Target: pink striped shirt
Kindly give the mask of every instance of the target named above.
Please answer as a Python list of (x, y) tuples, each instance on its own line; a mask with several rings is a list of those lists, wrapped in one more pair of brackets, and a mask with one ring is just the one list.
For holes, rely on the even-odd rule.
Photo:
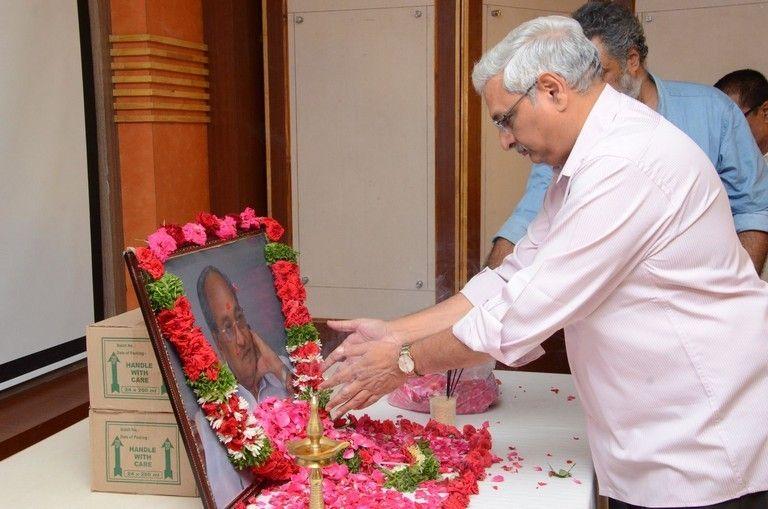
[(547, 192), (543, 208), (511, 255), (496, 270), (484, 269), (461, 290), (475, 307), (452, 327), (455, 335), (474, 350), (487, 352), (508, 365), (537, 355), (542, 341), (564, 326), (569, 363), (586, 416), (590, 444), (601, 494), (633, 504), (653, 507), (709, 505), (768, 488), (768, 284), (760, 280), (737, 237), (724, 188), (707, 156), (688, 137), (648, 107), (606, 86), (588, 117), (568, 159)]

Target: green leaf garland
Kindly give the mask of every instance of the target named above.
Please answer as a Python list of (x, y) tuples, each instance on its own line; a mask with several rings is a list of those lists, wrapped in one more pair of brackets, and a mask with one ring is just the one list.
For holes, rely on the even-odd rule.
[(411, 465), (398, 469), (381, 469), (386, 477), (384, 487), (394, 488), (402, 492), (413, 492), (423, 482), (430, 480), (435, 480), (439, 478), (439, 473), (440, 463), (426, 441), (418, 441), (417, 446), (424, 458)]
[(268, 264), (271, 265), (280, 260), (283, 260), (295, 263), (297, 262), (298, 253), (289, 246), (285, 244), (274, 242), (266, 244), (264, 251), (265, 258)]
[(185, 293), (182, 281), (178, 276), (169, 273), (165, 273), (162, 278), (147, 284), (147, 289), (149, 296), (151, 306), (155, 312), (165, 309), (172, 309), (177, 298)]
[(192, 388), (198, 398), (203, 399), (207, 402), (216, 402), (221, 403), (225, 402), (228, 398), (237, 388), (237, 381), (234, 375), (226, 364), (221, 364), (217, 380), (209, 380), (205, 374), (201, 374), (197, 381), (187, 380), (188, 385)]
[(306, 324), (286, 329), (287, 338), (286, 343), (287, 348), (290, 350), (300, 346), (307, 342), (312, 341), (319, 342), (319, 333), (312, 322)]

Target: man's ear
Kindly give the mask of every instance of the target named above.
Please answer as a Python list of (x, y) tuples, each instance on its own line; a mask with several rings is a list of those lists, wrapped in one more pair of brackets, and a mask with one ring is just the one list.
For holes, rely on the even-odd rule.
[(554, 106), (556, 110), (561, 112), (567, 107), (568, 99), (566, 92), (567, 86), (564, 79), (560, 76), (556, 74), (545, 72), (538, 77), (537, 84), (538, 98), (550, 101)]
[(632, 77), (636, 77), (642, 67), (640, 55), (636, 48), (631, 48), (627, 54), (627, 58), (625, 66), (627, 70)]
[(758, 118), (762, 121), (766, 123), (768, 123), (768, 100), (767, 100), (762, 104), (760, 105), (757, 111)]

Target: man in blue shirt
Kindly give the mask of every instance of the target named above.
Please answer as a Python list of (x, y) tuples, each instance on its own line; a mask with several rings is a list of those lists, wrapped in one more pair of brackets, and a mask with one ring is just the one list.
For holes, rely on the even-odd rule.
[[(572, 15), (581, 25), (586, 35), (598, 49), (603, 70), (603, 80), (620, 91), (637, 99), (661, 114), (695, 141), (709, 157), (716, 169), (727, 192), (736, 229), (741, 242), (760, 273), (768, 253), (768, 168), (757, 146), (742, 112), (727, 96), (715, 88), (698, 84), (662, 80), (650, 74), (643, 66), (648, 52), (642, 27), (634, 15), (616, 3), (588, 2)], [(528, 226), (540, 209), (546, 191), (552, 178), (552, 168), (544, 164), (533, 164), (525, 194), (513, 214), (505, 223), (497, 234), (487, 265), (496, 268), (525, 234)], [(506, 149), (514, 148), (525, 155), (525, 147), (515, 147), (514, 143)]]

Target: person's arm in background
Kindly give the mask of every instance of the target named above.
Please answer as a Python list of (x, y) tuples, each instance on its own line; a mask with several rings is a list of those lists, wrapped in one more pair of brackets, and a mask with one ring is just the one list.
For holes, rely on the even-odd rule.
[(534, 164), (526, 186), (525, 194), (518, 204), (514, 212), (496, 234), (492, 249), (486, 261), (486, 265), (491, 268), (495, 268), (499, 266), (507, 255), (513, 251), (515, 245), (526, 233), (528, 226), (538, 213), (542, 205), (544, 196), (551, 181), (553, 172), (550, 166), (543, 164)]
[(735, 225), (740, 241), (752, 260), (758, 273), (761, 274), (768, 254), (768, 168), (740, 109), (734, 103), (723, 119), (723, 140), (717, 165), (718, 172), (727, 192)]

